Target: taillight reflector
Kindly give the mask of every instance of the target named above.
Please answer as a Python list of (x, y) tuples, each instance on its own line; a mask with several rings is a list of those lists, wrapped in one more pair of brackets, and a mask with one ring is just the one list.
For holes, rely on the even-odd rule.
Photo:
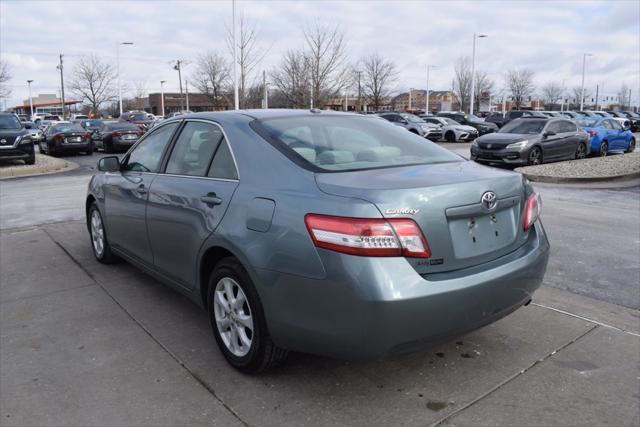
[(538, 193), (532, 193), (528, 198), (526, 202), (523, 217), (523, 227), (524, 231), (528, 231), (534, 223), (538, 218), (540, 213), (541, 207), (541, 199)]
[(312, 214), (307, 214), (305, 218), (305, 223), (316, 247), (359, 256), (396, 257), (410, 257), (429, 258), (431, 254), (427, 241), (416, 223), (410, 219), (373, 219), (340, 217)]

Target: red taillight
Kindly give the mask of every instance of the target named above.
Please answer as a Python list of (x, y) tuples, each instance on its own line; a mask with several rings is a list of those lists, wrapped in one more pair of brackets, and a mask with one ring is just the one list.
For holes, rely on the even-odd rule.
[(60, 134), (56, 135), (53, 139), (55, 140), (53, 141), (62, 142), (64, 140), (64, 136)]
[(526, 202), (523, 217), (523, 227), (524, 231), (528, 231), (534, 223), (538, 218), (540, 213), (541, 207), (541, 199), (538, 193), (534, 193), (529, 196)]
[(86, 132), (88, 133), (85, 133), (84, 138), (87, 140), (91, 140), (92, 138), (92, 134), (90, 132)]
[(116, 131), (112, 132), (112, 137), (121, 137), (121, 133)]
[(315, 246), (326, 249), (359, 256), (396, 257), (410, 257), (429, 258), (431, 254), (428, 244), (417, 224), (412, 219), (369, 219), (337, 217), (313, 214), (307, 214), (305, 218), (305, 222)]
[(589, 133), (590, 137), (594, 137), (598, 135), (597, 131), (591, 130), (589, 132), (588, 130), (588, 135)]

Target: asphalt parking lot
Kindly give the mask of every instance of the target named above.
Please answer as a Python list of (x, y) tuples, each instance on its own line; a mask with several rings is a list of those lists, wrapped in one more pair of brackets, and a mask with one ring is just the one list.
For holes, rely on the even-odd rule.
[[(428, 351), (375, 362), (349, 363), (295, 353), (273, 371), (251, 378), (230, 369), (216, 347), (206, 315), (188, 300), (125, 263), (105, 266), (95, 262), (82, 218), (85, 188), (99, 155), (72, 157), (81, 167), (67, 173), (2, 181), (0, 195), (0, 415), (2, 426), (45, 425), (359, 425), (638, 425), (640, 421), (640, 258), (640, 187), (603, 188), (539, 185), (544, 204), (542, 217), (551, 241), (552, 253), (545, 281), (530, 305), (492, 325)], [(463, 155), (465, 143), (452, 148)]]

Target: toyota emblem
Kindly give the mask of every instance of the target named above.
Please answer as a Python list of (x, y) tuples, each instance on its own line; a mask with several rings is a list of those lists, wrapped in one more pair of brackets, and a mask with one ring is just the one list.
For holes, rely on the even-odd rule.
[(0, 144), (5, 144), (7, 142), (6, 139), (1, 139), (0, 142)]
[(492, 191), (487, 191), (482, 195), (481, 200), (482, 205), (488, 210), (490, 211), (494, 209), (496, 207), (497, 203), (497, 198), (496, 194)]

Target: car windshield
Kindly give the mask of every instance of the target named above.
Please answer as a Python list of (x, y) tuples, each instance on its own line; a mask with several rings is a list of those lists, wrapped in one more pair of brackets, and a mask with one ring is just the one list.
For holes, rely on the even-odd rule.
[(67, 132), (83, 132), (84, 130), (79, 124), (73, 123), (66, 123), (62, 124), (57, 124), (53, 126), (52, 131), (60, 133)]
[(145, 113), (137, 113), (129, 115), (129, 120), (137, 121), (141, 121), (148, 120), (147, 114)]
[(16, 116), (12, 115), (2, 115), (4, 116), (0, 116), (0, 129), (14, 130), (21, 129), (22, 125), (20, 121)]
[(409, 122), (414, 123), (425, 123), (425, 121), (419, 117), (411, 114), (409, 114), (404, 113), (399, 115)]
[(510, 122), (499, 130), (498, 133), (523, 134), (537, 134), (541, 133), (545, 126), (547, 122), (546, 120), (524, 119), (517, 119)]
[(599, 121), (598, 119), (579, 119), (575, 121), (576, 123), (577, 124), (582, 127), (595, 127)]
[(253, 122), (252, 127), (261, 135), (287, 156), (302, 166), (319, 171), (335, 171), (358, 170), (386, 167), (463, 161), (458, 156), (446, 150), (386, 121), (368, 117), (327, 115), (325, 116), (303, 116), (260, 120)]

